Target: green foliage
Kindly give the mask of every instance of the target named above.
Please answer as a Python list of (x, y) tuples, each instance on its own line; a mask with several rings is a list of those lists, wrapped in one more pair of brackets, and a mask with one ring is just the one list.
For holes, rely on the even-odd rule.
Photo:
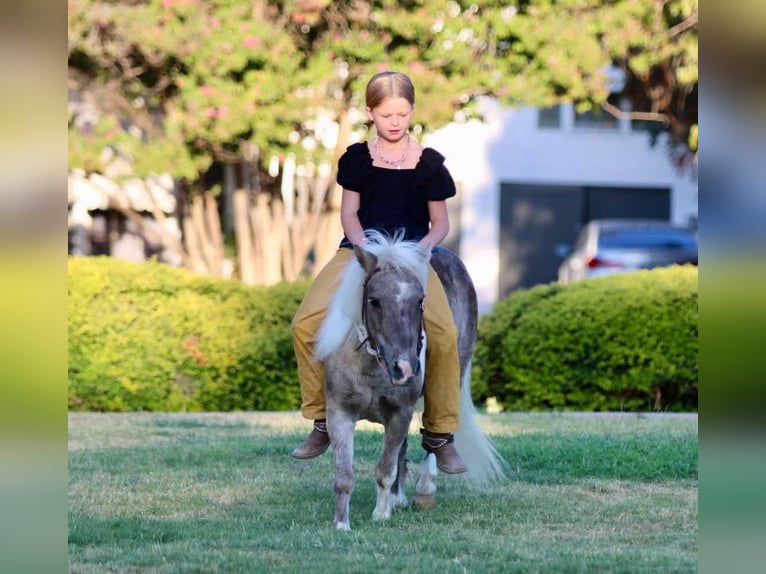
[(75, 410), (120, 411), (287, 410), (299, 407), (300, 397), (290, 333), (290, 322), (305, 290), (305, 284), (291, 284), (254, 288), (236, 282), (203, 277), (158, 263), (136, 264), (109, 258), (70, 258), (68, 304), (69, 408)]
[(496, 305), (491, 312), (481, 318), (473, 376), (479, 389), (496, 398), (507, 409), (520, 410), (650, 411), (655, 410), (696, 411), (698, 386), (697, 267), (678, 266), (588, 280), (568, 285), (550, 284), (516, 292)]
[[(191, 179), (214, 160), (233, 160), (255, 145), (263, 162), (291, 151), (313, 165), (332, 159), (333, 145), (315, 145), (323, 135), (313, 128), (327, 119), (334, 122), (351, 109), (361, 110), (364, 85), (372, 74), (386, 68), (409, 72), (418, 88), (417, 122), (426, 130), (438, 128), (453, 119), (457, 110), (470, 106), (477, 95), (491, 95), (510, 105), (548, 106), (565, 100), (600, 105), (609, 94), (603, 69), (612, 62), (624, 69), (633, 85), (634, 110), (656, 111), (671, 119), (672, 135), (685, 143), (696, 118), (685, 103), (697, 84), (697, 0), (670, 0), (661, 4), (650, 0), (534, 0), (522, 2), (432, 0), (428, 2), (392, 2), (388, 0), (349, 2), (297, 2), (234, 0), (152, 0), (140, 3), (126, 0), (70, 0), (68, 13), (69, 53), (70, 80), (96, 92), (104, 113), (95, 121), (107, 127), (70, 126), (71, 166), (97, 172), (99, 150), (92, 140), (94, 133), (113, 133), (113, 126), (122, 126), (113, 143), (134, 160), (137, 174), (164, 172)], [(147, 156), (142, 149), (147, 140), (161, 140)], [(366, 117), (359, 113), (354, 128), (362, 129)]]

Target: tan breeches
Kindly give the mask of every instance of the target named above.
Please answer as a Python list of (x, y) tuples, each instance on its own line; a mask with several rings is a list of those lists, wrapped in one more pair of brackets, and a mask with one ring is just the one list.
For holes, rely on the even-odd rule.
[[(423, 423), (426, 430), (436, 433), (454, 433), (459, 426), (460, 382), (459, 360), (457, 349), (457, 332), (443, 286), (433, 268), (429, 267), (429, 275), (425, 299), (424, 320), (426, 335), (426, 362)], [(340, 282), (343, 271), (354, 256), (352, 249), (341, 248), (313, 281), (296, 313), (292, 323), (293, 341), (297, 362), (302, 398), (302, 416), (312, 420), (326, 418), (326, 406), (324, 392), (324, 366), (313, 357), (315, 337), (325, 317), (328, 305)]]

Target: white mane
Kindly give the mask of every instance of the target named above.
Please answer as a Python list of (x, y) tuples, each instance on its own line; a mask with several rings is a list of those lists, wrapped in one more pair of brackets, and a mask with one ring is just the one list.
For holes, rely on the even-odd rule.
[[(315, 356), (321, 362), (343, 345), (352, 329), (361, 324), (361, 313), (364, 281), (367, 274), (355, 257), (350, 262), (343, 273), (340, 285), (330, 303), (327, 315), (318, 333)], [(422, 248), (415, 242), (402, 240), (400, 233), (391, 238), (380, 232), (369, 230), (365, 232), (367, 240), (361, 247), (376, 256), (378, 267), (391, 266), (404, 269), (414, 274), (425, 288), (428, 276), (428, 266)]]

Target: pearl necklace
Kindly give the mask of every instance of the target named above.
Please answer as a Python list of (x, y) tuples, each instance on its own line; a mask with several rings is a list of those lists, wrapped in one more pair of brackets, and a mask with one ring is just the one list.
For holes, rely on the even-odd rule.
[(400, 158), (396, 160), (388, 160), (381, 154), (379, 144), (379, 136), (376, 137), (373, 144), (374, 148), (375, 154), (379, 160), (388, 165), (397, 167), (395, 169), (400, 169), (407, 157), (409, 152), (409, 148), (410, 138), (408, 133), (407, 135), (407, 142), (405, 146), (404, 150)]

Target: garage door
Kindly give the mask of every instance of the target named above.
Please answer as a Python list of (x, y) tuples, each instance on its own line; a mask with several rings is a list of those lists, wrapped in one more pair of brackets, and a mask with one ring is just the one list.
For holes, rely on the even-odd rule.
[(557, 280), (557, 270), (562, 258), (558, 246), (572, 243), (581, 226), (591, 219), (604, 218), (643, 217), (670, 220), (670, 190), (666, 188), (646, 188), (525, 184), (503, 183), (501, 187), (500, 216), (500, 242), (499, 297), (503, 298), (515, 289)]

